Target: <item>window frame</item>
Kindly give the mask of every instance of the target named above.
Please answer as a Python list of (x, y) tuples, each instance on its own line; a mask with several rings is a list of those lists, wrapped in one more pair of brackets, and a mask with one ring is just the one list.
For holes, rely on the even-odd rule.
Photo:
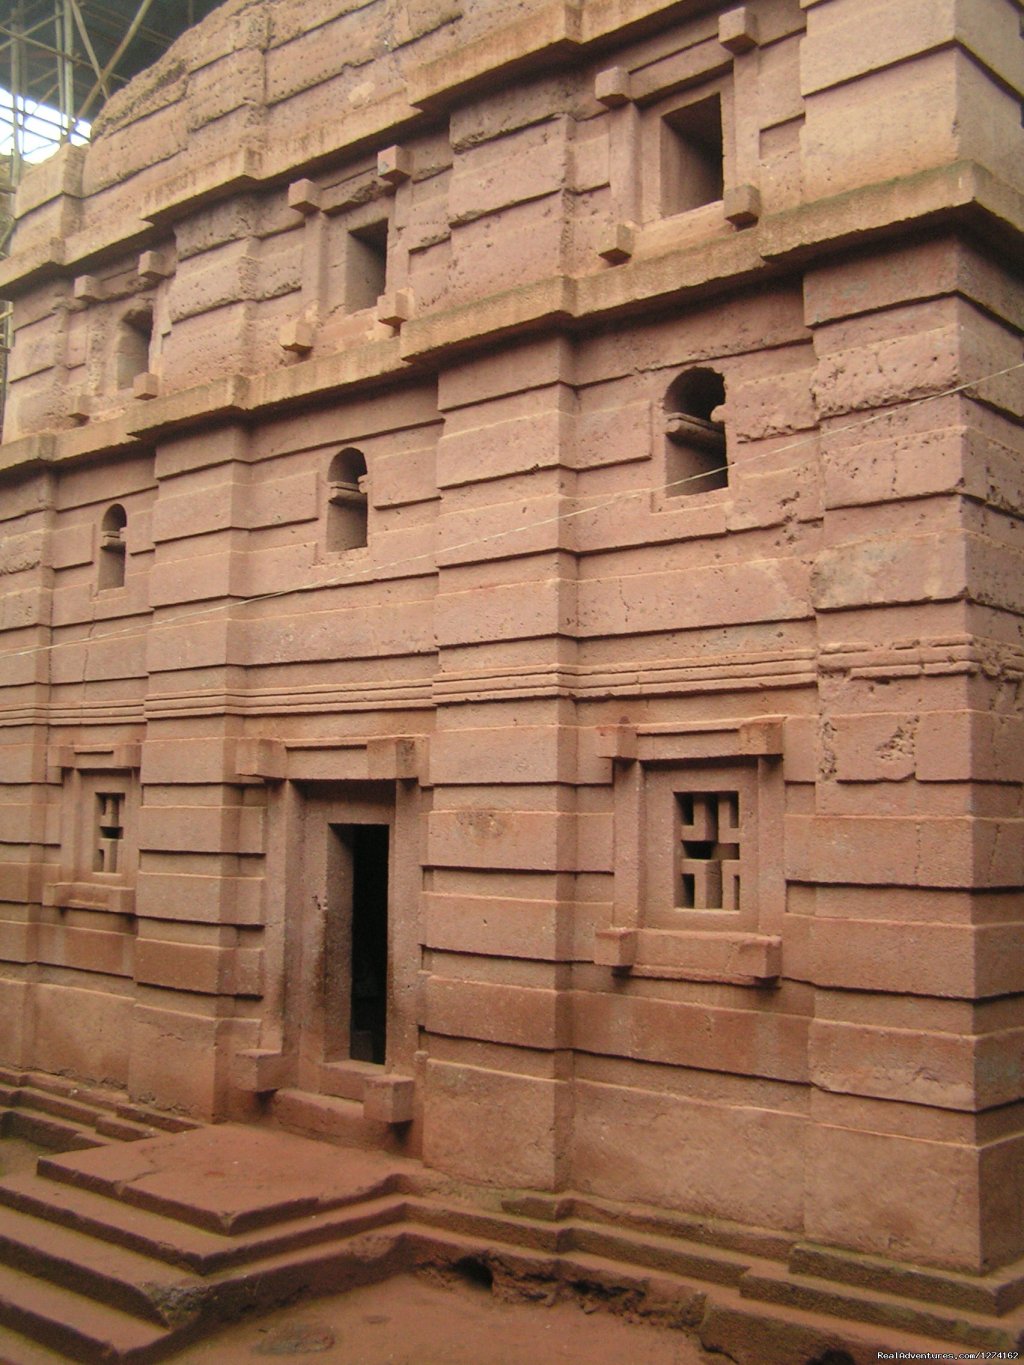
[[(782, 763), (784, 721), (779, 717), (685, 725), (614, 726), (600, 732), (599, 752), (612, 759), (614, 800), (614, 894), (611, 925), (596, 932), (594, 961), (639, 976), (757, 985), (774, 982), (781, 973), (781, 936), (785, 906), (785, 882), (782, 849), (784, 790)], [(678, 793), (737, 790), (748, 809), (741, 849), (741, 901), (738, 910), (708, 910), (679, 907), (671, 890), (675, 864), (676, 801)]]

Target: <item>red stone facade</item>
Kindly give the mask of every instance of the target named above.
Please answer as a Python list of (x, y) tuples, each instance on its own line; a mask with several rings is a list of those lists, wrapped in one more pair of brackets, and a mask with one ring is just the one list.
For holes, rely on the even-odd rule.
[(984, 1272), (1024, 1257), (1022, 642), (1024, 45), (1017, 0), (755, 0), (739, 8), (697, 0), (230, 0), (108, 104), (89, 149), (68, 148), (25, 178), (12, 257), (0, 270), (17, 322), (0, 481), (0, 800), (0, 1061), (104, 1082), (199, 1117), (253, 1118), (389, 1146), (470, 1181), (638, 1201), (949, 1271)]

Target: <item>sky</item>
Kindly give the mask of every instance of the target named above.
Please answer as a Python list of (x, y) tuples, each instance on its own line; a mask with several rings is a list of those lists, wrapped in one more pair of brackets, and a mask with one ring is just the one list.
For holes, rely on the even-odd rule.
[[(40, 161), (54, 151), (59, 141), (60, 129), (60, 116), (56, 108), (26, 100), (22, 150), (27, 161)], [(0, 87), (0, 156), (9, 156), (13, 150), (13, 109), (12, 96), (7, 89)], [(89, 123), (80, 123), (71, 140), (77, 144), (88, 141)]]

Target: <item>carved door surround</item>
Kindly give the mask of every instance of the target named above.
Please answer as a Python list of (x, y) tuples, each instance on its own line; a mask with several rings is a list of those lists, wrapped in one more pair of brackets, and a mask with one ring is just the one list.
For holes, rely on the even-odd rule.
[[(235, 1081), (242, 1090), (264, 1093), (287, 1087), (363, 1102), (365, 1116), (394, 1124), (412, 1119), (418, 1024), (415, 1005), (420, 962), (420, 916), (426, 740), (417, 736), (239, 741), (235, 765), (241, 777), (263, 778), (271, 789), (268, 803), (266, 992), (261, 1047), (242, 1051), (236, 1058)], [(354, 1057), (349, 1015), (352, 968), (351, 922), (344, 919), (345, 878), (352, 871), (344, 847), (347, 832), (366, 830), (388, 831), (387, 1049), (383, 1064)]]

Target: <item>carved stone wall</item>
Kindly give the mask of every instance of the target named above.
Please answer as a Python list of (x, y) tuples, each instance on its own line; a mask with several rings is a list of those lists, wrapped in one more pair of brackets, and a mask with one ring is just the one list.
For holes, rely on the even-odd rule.
[[(0, 494), (0, 764), (0, 1060), (119, 1084), (162, 1105), (374, 1140), (470, 1180), (665, 1205), (904, 1261), (978, 1273), (1024, 1256), (1020, 1187), (1024, 1154), (1021, 649), (1021, 281), (1024, 49), (1012, 0), (755, 0), (750, 4), (454, 0), (230, 0), (109, 103), (89, 149), (67, 148), (24, 179), (12, 256), (0, 269), (16, 322)], [(358, 1024), (360, 915), (387, 880), (387, 1022)]]

